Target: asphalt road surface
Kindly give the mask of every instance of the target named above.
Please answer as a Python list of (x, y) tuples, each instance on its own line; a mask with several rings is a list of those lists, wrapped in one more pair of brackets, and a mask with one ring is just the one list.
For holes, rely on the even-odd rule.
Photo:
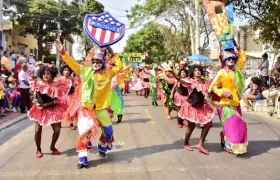
[[(173, 180), (252, 180), (279, 179), (280, 165), (280, 121), (262, 117), (252, 113), (245, 114), (248, 124), (249, 149), (247, 154), (236, 156), (225, 152), (221, 149), (219, 135), (221, 127), (216, 116), (213, 125), (207, 138), (206, 146), (211, 153), (209, 156), (199, 153), (196, 149), (192, 152), (188, 152), (182, 148), (185, 129), (178, 129), (176, 119), (172, 120), (167, 120), (162, 106), (152, 108), (150, 100), (143, 97), (137, 96), (131, 94), (125, 96), (125, 113), (123, 121), (121, 124), (114, 123), (115, 148), (109, 153), (107, 158), (100, 158), (95, 147), (89, 156), (90, 164), (88, 169), (77, 169), (76, 164), (78, 159), (75, 150), (77, 132), (70, 129), (68, 123), (63, 123), (61, 134), (56, 147), (63, 153), (59, 156), (52, 155), (49, 149), (52, 133), (51, 127), (43, 127), (42, 150), (44, 155), (40, 160), (35, 157), (36, 149), (34, 139), (34, 124), (27, 119), (16, 124), (0, 132), (0, 180), (92, 180), (96, 179), (103, 180), (116, 180), (120, 179), (129, 180)], [(195, 145), (198, 141), (200, 133), (200, 129), (196, 128), (190, 141), (191, 145)], [(96, 148), (96, 146), (99, 133), (93, 142)]]

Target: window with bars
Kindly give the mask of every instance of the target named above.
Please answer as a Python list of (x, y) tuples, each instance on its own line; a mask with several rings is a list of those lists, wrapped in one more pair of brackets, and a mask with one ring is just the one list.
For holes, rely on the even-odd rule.
[(37, 57), (38, 52), (39, 51), (35, 48), (34, 51), (34, 53)]

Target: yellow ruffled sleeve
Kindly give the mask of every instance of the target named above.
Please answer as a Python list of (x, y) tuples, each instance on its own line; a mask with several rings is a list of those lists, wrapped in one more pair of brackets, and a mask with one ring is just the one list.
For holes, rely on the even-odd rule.
[(246, 62), (247, 57), (245, 51), (242, 49), (240, 49), (239, 52), (239, 57), (237, 62), (236, 63), (236, 64), (241, 71), (244, 67)]
[(224, 89), (222, 87), (222, 74), (224, 74), (220, 71), (219, 71), (216, 76), (213, 80), (210, 86), (209, 91), (209, 92), (213, 92), (219, 96), (220, 97), (222, 97), (222, 95), (224, 91)]
[(80, 74), (80, 64), (79, 64), (74, 60), (76, 59), (74, 59), (66, 52), (65, 54), (61, 55), (63, 59), (63, 60), (76, 74)]
[(110, 78), (112, 78), (123, 69), (123, 63), (118, 55), (116, 55), (111, 59), (114, 61), (115, 65), (113, 68), (108, 70), (108, 72), (110, 76)]

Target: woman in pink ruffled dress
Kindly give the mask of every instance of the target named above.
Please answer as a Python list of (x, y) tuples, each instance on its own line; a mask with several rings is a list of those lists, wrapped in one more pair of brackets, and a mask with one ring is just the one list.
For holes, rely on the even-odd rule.
[(203, 69), (201, 66), (192, 66), (188, 79), (184, 79), (180, 77), (173, 72), (173, 74), (179, 82), (188, 88), (189, 95), (187, 101), (184, 101), (177, 115), (182, 119), (187, 121), (188, 125), (185, 137), (184, 144), (184, 148), (188, 151), (193, 151), (193, 148), (189, 144), (189, 140), (191, 136), (196, 124), (202, 125), (201, 136), (199, 142), (196, 147), (199, 151), (209, 156), (209, 151), (205, 148), (204, 143), (207, 135), (212, 125), (212, 120), (214, 116), (214, 110), (210, 104), (206, 99), (211, 81), (204, 79), (202, 79)]
[(149, 71), (148, 68), (145, 68), (142, 75), (142, 84), (144, 93), (144, 97), (147, 98), (148, 98), (150, 94), (151, 82), (150, 83), (151, 79), (151, 76)]
[(143, 90), (143, 88), (141, 79), (140, 75), (141, 69), (137, 69), (135, 73), (134, 77), (132, 81), (132, 90), (136, 91), (136, 95), (140, 95), (142, 90)]
[[(173, 100), (174, 104), (178, 110), (179, 111), (183, 103), (187, 100), (188, 96), (188, 87), (184, 85), (178, 81), (176, 81), (171, 93), (171, 97)], [(186, 69), (181, 69), (178, 73), (178, 74), (182, 80), (187, 80), (188, 78), (188, 73)], [(188, 126), (184, 124), (182, 119), (178, 116), (177, 119), (179, 128), (185, 127)]]
[[(67, 65), (63, 65), (60, 69), (60, 74), (63, 75), (59, 77), (62, 79), (69, 80), (69, 84), (70, 83), (72, 84), (72, 88), (74, 88), (74, 77), (71, 76), (71, 75), (73, 72), (69, 66)], [(73, 97), (73, 93), (70, 94), (63, 99), (65, 102), (65, 103), (69, 105), (71, 100)], [(73, 125), (75, 124), (71, 123), (70, 122), (70, 127), (72, 130), (76, 130), (77, 127)]]
[(55, 145), (59, 137), (61, 127), (61, 123), (65, 118), (65, 113), (68, 107), (69, 106), (59, 99), (63, 98), (69, 94), (72, 84), (67, 80), (62, 79), (58, 79), (54, 80), (58, 73), (57, 67), (42, 66), (38, 73), (38, 77), (42, 80), (35, 80), (31, 86), (34, 93), (34, 105), (29, 109), (28, 114), (30, 120), (35, 121), (35, 139), (37, 150), (36, 157), (40, 159), (43, 155), (41, 148), (41, 142), (42, 126), (47, 126), (51, 125), (53, 130), (52, 140), (51, 142), (50, 149), (54, 155), (60, 155), (60, 152), (56, 149)]

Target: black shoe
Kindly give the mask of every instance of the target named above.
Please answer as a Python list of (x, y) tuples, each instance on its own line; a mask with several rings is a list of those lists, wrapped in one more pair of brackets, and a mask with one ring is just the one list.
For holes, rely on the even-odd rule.
[(118, 115), (118, 117), (117, 115), (118, 119), (117, 123), (121, 123), (123, 115)]
[(106, 153), (99, 151), (99, 155), (104, 158), (106, 157)]
[(85, 166), (83, 164), (77, 163), (77, 168), (79, 169), (81, 169)]
[(84, 167), (87, 168), (88, 166), (88, 162), (87, 157), (80, 157), (78, 163), (77, 164), (77, 168), (80, 169)]
[(27, 113), (27, 111), (21, 111), (21, 113)]
[(155, 102), (155, 106), (158, 106), (157, 102), (155, 100), (154, 104)]

